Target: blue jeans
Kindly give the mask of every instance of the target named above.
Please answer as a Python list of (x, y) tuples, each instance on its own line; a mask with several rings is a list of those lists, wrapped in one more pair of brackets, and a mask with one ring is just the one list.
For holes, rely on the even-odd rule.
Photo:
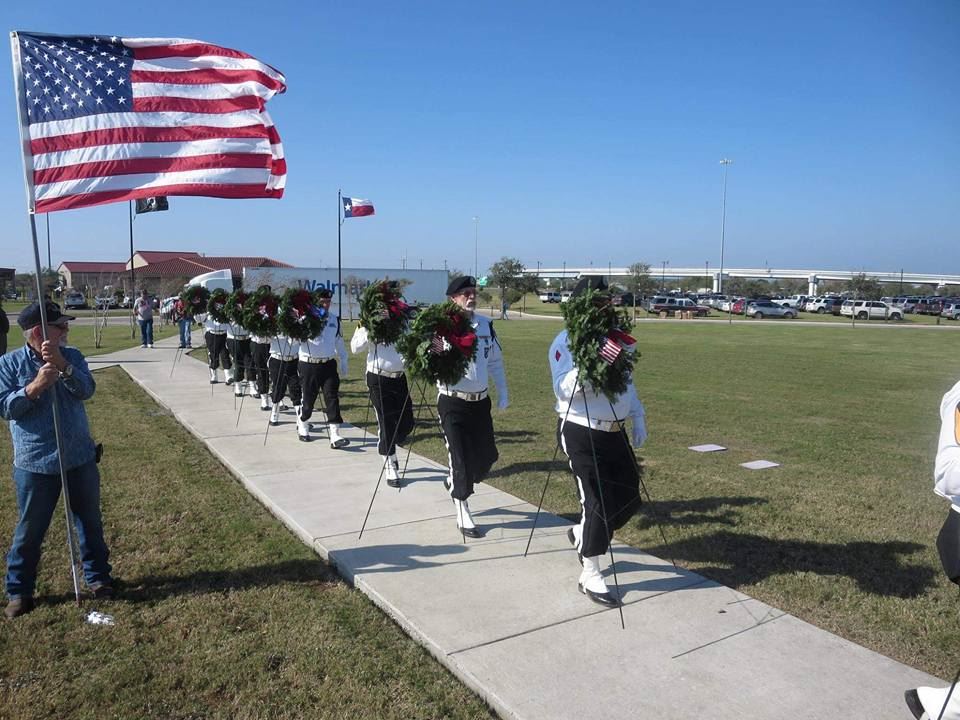
[[(61, 491), (61, 480), (59, 474), (46, 474), (34, 473), (14, 467), (13, 478), (16, 489), (19, 517), (7, 559), (6, 591), (9, 597), (33, 596), (42, 542), (56, 507)], [(85, 580), (88, 585), (111, 582), (111, 567), (108, 562), (109, 552), (104, 539), (100, 507), (100, 478), (96, 463), (93, 461), (67, 471), (67, 480), (72, 511), (77, 531)]]
[(179, 329), (179, 342), (181, 347), (186, 347), (191, 345), (191, 330), (192, 320), (184, 318), (178, 321)]
[(153, 320), (152, 318), (148, 320), (138, 320), (141, 332), (141, 345), (153, 345)]

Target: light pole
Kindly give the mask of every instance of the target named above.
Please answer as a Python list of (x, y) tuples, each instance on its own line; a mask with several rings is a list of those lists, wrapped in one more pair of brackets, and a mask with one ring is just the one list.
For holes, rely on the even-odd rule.
[(478, 273), (478, 233), (479, 217), (474, 215), (472, 219), (475, 226), (475, 256), (474, 273), (474, 277), (477, 277)]
[(666, 292), (665, 285), (665, 268), (669, 261), (663, 260), (662, 263), (661, 291), (665, 293)]
[(705, 263), (705, 270), (706, 274), (705, 279), (705, 287), (710, 286), (710, 291), (713, 292), (712, 284), (709, 277), (709, 263), (708, 259)]
[(728, 167), (733, 161), (729, 159), (725, 158), (720, 161), (720, 165), (724, 167), (723, 193), (722, 210), (721, 235), (720, 266), (718, 280), (718, 292), (722, 293), (723, 287), (723, 273), (724, 255), (725, 233), (725, 210), (727, 186), (727, 179)]

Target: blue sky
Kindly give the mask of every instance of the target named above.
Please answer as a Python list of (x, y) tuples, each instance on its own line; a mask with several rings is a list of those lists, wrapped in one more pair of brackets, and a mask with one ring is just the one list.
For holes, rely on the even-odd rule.
[[(375, 202), (376, 216), (347, 221), (342, 229), (345, 266), (398, 267), (404, 255), (410, 266), (472, 268), (475, 229), (479, 237), (481, 270), (503, 255), (519, 257), (528, 267), (669, 261), (671, 266), (719, 264), (723, 156), (729, 158), (725, 265), (960, 272), (960, 2), (625, 2), (598, 4), (551, 2), (374, 2), (357, 5), (338, 3), (169, 2), (131, 12), (129, 3), (68, 3), (55, 0), (40, 4), (6, 3), (0, 13), (5, 28), (57, 33), (191, 37), (244, 50), (285, 72), (289, 90), (269, 105), (284, 142), (289, 170), (285, 199), (246, 201), (171, 197), (171, 210), (136, 220), (137, 248), (195, 250), (209, 254), (264, 254), (302, 266), (336, 264), (337, 190)], [(0, 213), (0, 266), (32, 267), (12, 80), (0, 83)], [(51, 214), (52, 260), (125, 260), (128, 245), (126, 204)]]

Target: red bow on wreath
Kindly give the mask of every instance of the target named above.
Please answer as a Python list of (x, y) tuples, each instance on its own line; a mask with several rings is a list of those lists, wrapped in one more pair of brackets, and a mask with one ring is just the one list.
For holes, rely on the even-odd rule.
[(387, 312), (392, 316), (396, 318), (404, 317), (409, 309), (409, 305), (398, 299), (387, 303)]
[(476, 341), (476, 334), (471, 331), (461, 334), (452, 334), (446, 338), (454, 348), (455, 346), (465, 357), (469, 357)]

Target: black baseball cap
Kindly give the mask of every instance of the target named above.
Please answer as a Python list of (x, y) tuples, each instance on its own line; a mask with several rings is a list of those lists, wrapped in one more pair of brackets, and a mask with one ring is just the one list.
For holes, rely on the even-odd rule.
[(319, 299), (328, 299), (332, 298), (332, 292), (328, 289), (322, 287), (316, 290), (316, 294)]
[(453, 279), (449, 284), (446, 293), (448, 297), (454, 296), (466, 289), (477, 287), (476, 279), (472, 276), (460, 276)]
[[(42, 323), (40, 304), (35, 301), (23, 309), (20, 313), (17, 320), (19, 326), (24, 330), (28, 330)], [(59, 306), (53, 302), (47, 301), (45, 307), (47, 322), (49, 325), (60, 324), (75, 320), (77, 318), (62, 313)]]

